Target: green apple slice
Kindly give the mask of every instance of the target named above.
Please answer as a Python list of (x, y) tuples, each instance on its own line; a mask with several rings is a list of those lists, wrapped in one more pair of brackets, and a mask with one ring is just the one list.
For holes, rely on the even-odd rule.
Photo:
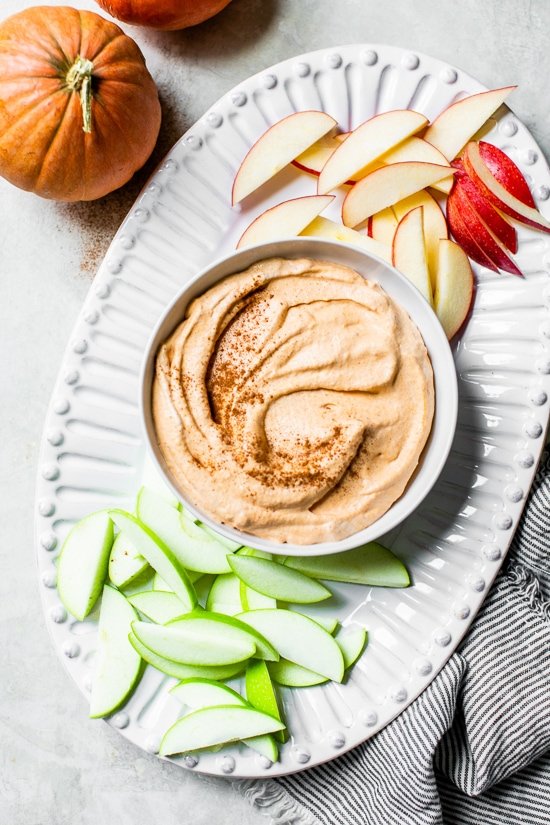
[(196, 523), (210, 536), (225, 547), (229, 553), (233, 553), (242, 547), (243, 545), (218, 533), (207, 525), (199, 521)]
[(149, 564), (141, 574), (131, 581), (121, 589), (126, 598), (137, 593), (152, 589), (153, 581), (155, 573), (151, 567)]
[(288, 557), (285, 562), (285, 566), (292, 568), (312, 577), (320, 579), (376, 586), (393, 587), (406, 587), (410, 585), (410, 580), (408, 572), (404, 564), (388, 549), (376, 542), (371, 542), (360, 547), (344, 552), (321, 556), (301, 557)]
[(334, 681), (341, 682), (344, 674), (344, 664), (341, 650), (333, 638), (316, 622), (302, 614), (282, 609), (266, 609), (246, 612), (238, 615), (236, 618), (252, 626), (268, 640), (282, 657), (301, 665)]
[[(185, 679), (177, 685), (170, 691), (174, 697), (183, 704), (193, 709), (198, 709), (218, 705), (231, 705), (243, 707), (251, 706), (238, 693), (227, 686), (208, 679), (198, 678), (196, 679)], [(243, 743), (265, 756), (273, 762), (278, 761), (278, 749), (272, 735), (266, 734), (265, 735), (243, 740)]]
[(109, 578), (112, 584), (122, 589), (148, 568), (148, 561), (142, 556), (138, 552), (124, 533), (119, 533), (116, 537), (112, 546), (109, 561)]
[(108, 512), (100, 511), (84, 518), (72, 527), (63, 544), (57, 566), (57, 585), (59, 597), (66, 608), (75, 618), (81, 621), (90, 613), (100, 595), (108, 570), (109, 555), (112, 547), (114, 537), (113, 524)]
[(215, 625), (210, 621), (205, 622), (197, 617), (186, 621), (179, 620), (163, 626), (146, 622), (136, 621), (132, 624), (132, 632), (143, 644), (161, 656), (180, 663), (201, 666), (233, 664), (250, 658), (257, 651), (252, 636), (236, 628), (219, 623)]
[(272, 561), (252, 556), (240, 555), (228, 556), (229, 564), (234, 573), (250, 588), (267, 596), (289, 602), (305, 604), (318, 602), (329, 598), (332, 594), (324, 585), (304, 574)]
[(160, 744), (160, 755), (165, 756), (192, 751), (276, 732), (284, 727), (283, 723), (268, 715), (247, 707), (226, 705), (199, 709), (181, 718), (167, 731)]
[(236, 552), (240, 556), (250, 556), (272, 561), (273, 557), (271, 553), (247, 546), (245, 546)]
[(341, 649), (344, 660), (345, 669), (347, 670), (354, 665), (361, 655), (368, 641), (368, 635), (365, 629), (360, 627), (355, 626), (353, 627), (342, 627), (335, 636), (335, 640)]
[(141, 658), (129, 642), (128, 638), (132, 623), (138, 616), (121, 592), (105, 584), (103, 591), (98, 631), (97, 665), (92, 684), (90, 712), (90, 718), (100, 718), (113, 713), (127, 698), (138, 681), (141, 670)]
[(306, 616), (314, 621), (322, 627), (327, 632), (332, 635), (333, 635), (338, 626), (338, 620), (335, 618), (323, 616), (316, 614), (312, 615), (298, 608), (288, 606), (280, 605), (281, 606)]
[(132, 595), (128, 597), (128, 601), (142, 614), (154, 622), (160, 624), (164, 624), (185, 614), (188, 610), (182, 603), (174, 593), (158, 590), (149, 590)]
[(213, 582), (207, 597), (206, 604), (207, 610), (232, 616), (243, 611), (240, 596), (240, 581), (234, 573), (225, 573), (217, 576)]
[(162, 672), (177, 679), (198, 678), (204, 678), (216, 680), (231, 679), (242, 671), (244, 663), (240, 662), (228, 665), (212, 666), (198, 666), (188, 665), (172, 661), (157, 654), (145, 646), (134, 634), (130, 633), (128, 639), (143, 660)]
[(235, 634), (246, 636), (255, 646), (255, 657), (272, 661), (278, 660), (279, 655), (274, 646), (269, 643), (268, 639), (248, 623), (244, 623), (235, 617), (208, 611), (202, 611), (198, 613), (192, 613), (170, 622), (168, 627), (179, 626), (192, 626), (201, 633), (210, 634), (215, 637), (220, 633), (230, 637)]
[(169, 592), (173, 592), (171, 589), (162, 578), (159, 574), (155, 572), (152, 585), (152, 589), (156, 591)]
[(240, 600), (242, 608), (236, 612), (246, 611), (256, 609), (273, 608), (277, 608), (277, 601), (274, 597), (267, 596), (247, 586), (244, 582), (239, 580), (240, 584), (239, 593), (240, 591)]
[[(247, 700), (253, 707), (274, 717), (282, 721), (283, 719), (277, 696), (270, 677), (269, 671), (265, 662), (261, 660), (252, 660), (247, 666), (245, 680)], [(275, 734), (276, 738), (283, 743), (289, 738), (286, 729)]]
[(184, 567), (201, 573), (218, 573), (231, 572), (227, 562), (228, 549), (191, 520), (186, 514), (175, 509), (161, 497), (146, 488), (142, 488), (138, 494), (137, 505), (137, 514), (140, 520), (150, 528), (170, 549)]
[(328, 678), (285, 659), (280, 659), (279, 662), (275, 662), (269, 663), (269, 671), (272, 679), (280, 685), (290, 687), (309, 687), (329, 682)]
[(191, 610), (197, 602), (196, 594), (187, 574), (184, 568), (178, 559), (159, 537), (154, 534), (149, 528), (132, 515), (122, 510), (111, 510), (110, 515), (114, 522), (121, 532), (125, 532), (141, 555), (145, 557), (150, 564), (187, 608)]

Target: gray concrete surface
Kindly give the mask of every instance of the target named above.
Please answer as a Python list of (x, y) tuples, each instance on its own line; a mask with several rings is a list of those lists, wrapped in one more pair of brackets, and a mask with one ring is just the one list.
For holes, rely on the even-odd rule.
[[(103, 723), (87, 719), (85, 702), (64, 672), (52, 648), (42, 618), (34, 560), (33, 515), (35, 468), (43, 417), (65, 343), (95, 271), (115, 231), (151, 169), (183, 131), (224, 92), (249, 75), (277, 61), (311, 49), (354, 42), (386, 42), (428, 53), (460, 66), (490, 86), (518, 83), (521, 91), (513, 97), (512, 108), (527, 122), (548, 154), (550, 147), (550, 99), (548, 95), (550, 10), (547, 0), (286, 0), (235, 0), (218, 18), (184, 33), (162, 34), (127, 28), (143, 48), (161, 93), (165, 117), (160, 140), (151, 162), (128, 186), (97, 203), (70, 206), (43, 201), (0, 180), (0, 508), (1, 540), (0, 614), (0, 825), (218, 825), (237, 822), (246, 825), (266, 821), (223, 782), (207, 783), (135, 749)], [(21, 0), (1, 0), (1, 17), (32, 4)], [(93, 0), (79, 0), (78, 6), (95, 9)]]

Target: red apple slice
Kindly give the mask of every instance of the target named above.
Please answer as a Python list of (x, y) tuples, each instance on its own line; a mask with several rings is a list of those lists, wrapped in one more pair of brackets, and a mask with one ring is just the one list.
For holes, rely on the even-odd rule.
[(457, 171), (455, 188), (449, 194), (449, 199), (458, 198), (457, 189), (461, 192), (475, 210), (480, 218), (494, 234), (514, 255), (517, 251), (517, 233), (513, 226), (506, 220), (502, 216), (484, 196), (476, 185), (464, 170), (462, 162), (457, 160), (453, 162)]
[(479, 150), (482, 158), (489, 170), (493, 175), (504, 187), (507, 191), (528, 206), (537, 208), (528, 185), (520, 170), (514, 162), (510, 159), (506, 153), (494, 145), (484, 141), (479, 141)]
[(445, 217), (439, 205), (429, 193), (423, 190), (395, 204), (393, 209), (398, 220), (402, 219), (409, 211), (420, 206), (423, 206), (423, 219), (424, 239), (432, 286), (434, 289), (438, 264), (439, 246), (439, 239), (448, 237), (448, 231)]
[(232, 195), (232, 205), (237, 204), (289, 164), (309, 147), (337, 125), (335, 119), (323, 112), (312, 110), (294, 113), (271, 126), (251, 148), (245, 157), (234, 179)]
[(510, 86), (472, 95), (456, 102), (444, 110), (432, 123), (426, 131), (423, 137), (441, 151), (449, 161), (454, 159), (465, 145), (517, 86)]
[(349, 191), (344, 199), (342, 211), (343, 222), (346, 226), (355, 227), (362, 224), (372, 215), (390, 206), (448, 176), (448, 167), (422, 162), (403, 162), (380, 167), (356, 183)]
[(486, 254), (501, 270), (517, 275), (522, 276), (521, 272), (513, 260), (509, 257), (505, 248), (479, 216), (461, 188), (457, 188), (453, 194), (453, 200), (471, 235)]
[(428, 301), (432, 304), (432, 291), (424, 241), (423, 222), (423, 207), (421, 206), (408, 212), (399, 223), (393, 240), (392, 253), (392, 264), (412, 282)]
[(321, 196), (316, 195), (297, 198), (282, 202), (260, 214), (249, 226), (242, 235), (236, 247), (238, 249), (282, 238), (296, 236), (316, 217), (323, 211), (334, 198), (334, 196)]
[(544, 232), (550, 233), (550, 224), (535, 208), (528, 206), (509, 192), (505, 188), (491, 173), (481, 156), (478, 143), (470, 142), (467, 146), (463, 156), (463, 160), (466, 171), (487, 198), (501, 211), (520, 222)]
[(318, 177), (322, 169), (330, 157), (342, 142), (348, 137), (349, 133), (342, 133), (340, 134), (328, 134), (324, 136), (300, 155), (292, 161), (293, 165), (305, 171)]
[(342, 242), (361, 247), (370, 253), (391, 263), (392, 258), (391, 253), (391, 247), (374, 239), (339, 224), (323, 217), (319, 216), (312, 221), (300, 234), (302, 236), (319, 237)]
[(443, 238), (439, 243), (439, 262), (437, 272), (437, 279), (434, 297), (434, 308), (438, 317), (449, 340), (457, 333), (464, 323), (467, 317), (471, 306), (474, 293), (474, 280), (472, 270), (466, 253), (454, 242)]
[(447, 201), (447, 220), (452, 234), (458, 243), (470, 258), (479, 264), (495, 272), (499, 271), (498, 267), (479, 246), (466, 225), (457, 202), (453, 197), (449, 197)]
[(328, 159), (321, 172), (318, 183), (318, 194), (326, 194), (347, 181), (353, 179), (366, 167), (407, 138), (424, 128), (427, 122), (426, 116), (411, 110), (394, 110), (376, 116), (366, 121), (354, 130), (341, 144)]
[(368, 235), (376, 240), (391, 246), (398, 223), (398, 219), (391, 207), (387, 208), (369, 218), (367, 226)]

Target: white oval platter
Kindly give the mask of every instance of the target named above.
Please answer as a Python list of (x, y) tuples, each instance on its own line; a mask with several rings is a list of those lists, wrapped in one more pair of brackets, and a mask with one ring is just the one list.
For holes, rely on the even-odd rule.
[[(56, 593), (55, 557), (70, 526), (85, 514), (110, 505), (132, 508), (142, 477), (145, 451), (138, 416), (138, 375), (147, 340), (161, 312), (182, 285), (210, 261), (228, 253), (252, 218), (279, 200), (315, 192), (314, 178), (291, 167), (249, 199), (245, 208), (230, 208), (231, 179), (246, 151), (268, 125), (298, 109), (325, 109), (347, 130), (379, 111), (410, 107), (433, 117), (453, 100), (485, 88), (465, 73), (430, 57), (383, 45), (355, 45), (297, 56), (248, 79), (217, 102), (174, 147), (145, 188), (119, 230), (90, 290), (66, 350), (47, 417), (38, 474), (36, 513), (37, 556), (45, 616), (56, 649), (81, 692), (89, 694), (97, 627), (97, 611), (82, 624), (68, 617)], [(336, 616), (366, 626), (371, 642), (346, 684), (283, 690), (283, 704), (291, 735), (275, 765), (243, 746), (173, 759), (180, 765), (212, 775), (265, 777), (288, 774), (330, 760), (375, 734), (420, 694), (453, 653), (468, 628), (504, 559), (534, 474), (548, 420), (550, 381), (550, 301), (548, 236), (520, 228), (518, 261), (526, 278), (491, 273), (476, 266), (477, 292), (472, 316), (454, 351), (460, 392), (458, 429), (449, 460), (432, 493), (411, 517), (386, 540), (408, 565), (415, 585), (403, 591), (334, 584)], [(157, 753), (161, 735), (178, 716), (181, 708), (168, 692), (174, 681), (149, 666), (133, 697), (109, 722), (139, 747)], [(488, 139), (507, 152), (528, 177), (538, 206), (549, 217), (550, 173), (541, 152), (527, 130), (508, 109), (495, 118)]]

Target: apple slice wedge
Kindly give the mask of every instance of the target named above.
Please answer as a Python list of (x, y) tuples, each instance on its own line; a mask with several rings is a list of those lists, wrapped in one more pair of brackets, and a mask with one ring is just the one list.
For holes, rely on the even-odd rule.
[(394, 238), (392, 250), (392, 261), (394, 266), (407, 277), (422, 294), (431, 305), (432, 303), (432, 288), (427, 258), (423, 224), (423, 207), (420, 206), (405, 214), (399, 223)]
[(521, 277), (522, 273), (508, 253), (504, 246), (483, 221), (466, 196), (463, 189), (457, 188), (453, 195), (452, 201), (456, 205), (465, 225), (477, 244), (492, 261), (502, 270)]
[(349, 132), (337, 134), (331, 133), (324, 136), (299, 156), (292, 161), (293, 165), (300, 169), (318, 177), (329, 158), (334, 152), (349, 135)]
[(103, 591), (98, 631), (97, 663), (93, 677), (90, 707), (90, 718), (99, 718), (109, 715), (124, 703), (134, 688), (140, 676), (141, 668), (141, 659), (128, 640), (132, 622), (137, 619), (137, 614), (121, 592), (105, 584)]
[(248, 152), (241, 164), (234, 179), (232, 194), (232, 205), (236, 205), (289, 164), (319, 139), (337, 126), (335, 119), (323, 112), (310, 110), (291, 114), (271, 126), (257, 141)]
[(178, 621), (164, 626), (135, 620), (132, 625), (132, 631), (139, 641), (158, 655), (183, 664), (202, 666), (235, 664), (246, 660), (255, 654), (255, 645), (250, 636), (236, 628), (226, 625), (213, 628), (211, 623), (197, 625), (197, 620), (184, 622)]
[[(434, 146), (425, 140), (416, 136), (412, 136), (380, 158), (380, 163), (384, 165), (388, 165), (393, 163), (413, 161), (420, 162), (433, 163), (448, 167), (449, 163), (446, 157)], [(445, 194), (449, 192), (453, 182), (453, 177), (451, 173), (448, 177), (433, 184), (432, 187)]]
[(411, 210), (420, 206), (423, 206), (423, 227), (427, 261), (432, 288), (432, 293), (435, 286), (436, 273), (438, 259), (439, 239), (448, 237), (448, 229), (446, 220), (441, 208), (435, 199), (426, 191), (422, 190), (397, 203), (392, 207), (399, 222)]
[(239, 662), (227, 665), (211, 666), (194, 666), (176, 662), (161, 656), (150, 649), (137, 638), (134, 633), (129, 633), (128, 640), (144, 661), (164, 673), (177, 679), (196, 678), (204, 678), (216, 680), (221, 680), (233, 678), (243, 670), (244, 662)]
[(459, 331), (467, 317), (471, 306), (474, 293), (474, 280), (472, 270), (467, 255), (459, 245), (449, 240), (441, 240), (436, 288), (434, 298), (434, 308), (449, 340)]
[(427, 120), (424, 115), (412, 110), (394, 110), (374, 116), (356, 128), (329, 157), (320, 174), (318, 182), (318, 194), (326, 194), (357, 175), (361, 171), (397, 145), (426, 126)]
[(320, 216), (316, 218), (301, 232), (301, 236), (314, 237), (320, 237), (338, 241), (361, 247), (371, 254), (391, 263), (391, 247), (378, 241), (335, 222)]
[(442, 152), (449, 161), (453, 160), (467, 143), (483, 125), (488, 118), (495, 112), (513, 90), (518, 87), (509, 86), (471, 95), (458, 101), (446, 108), (430, 125), (422, 137)]
[[(227, 552), (234, 553), (243, 546), (237, 542), (227, 538), (219, 533), (209, 526), (201, 522), (196, 522), (198, 526), (200, 526), (202, 530), (226, 548)], [(187, 521), (193, 520), (190, 514), (185, 511), (187, 516)]]
[[(212, 680), (201, 678), (194, 678), (184, 680), (169, 691), (178, 701), (194, 710), (218, 705), (245, 707), (251, 707), (240, 694), (225, 685), (220, 684)], [(268, 734), (243, 740), (244, 744), (258, 752), (273, 762), (278, 761), (278, 747), (272, 735)]]
[(284, 724), (275, 718), (251, 708), (231, 705), (222, 705), (197, 710), (179, 719), (165, 734), (160, 745), (160, 755), (165, 756), (197, 750), (276, 732), (284, 728)]
[(119, 533), (114, 540), (110, 554), (109, 560), (108, 573), (110, 581), (118, 588), (123, 588), (129, 584), (136, 578), (145, 572), (149, 566), (147, 560), (142, 556), (138, 552), (124, 533)]
[(447, 219), (450, 230), (457, 242), (464, 250), (471, 259), (481, 265), (495, 272), (499, 271), (498, 267), (494, 261), (481, 248), (466, 224), (460, 210), (457, 200), (454, 196), (448, 198), (446, 206)]
[(194, 612), (169, 623), (166, 627), (187, 628), (192, 628), (194, 632), (217, 635), (218, 634), (230, 637), (234, 635), (241, 638), (244, 634), (256, 647), (254, 655), (256, 658), (274, 661), (279, 659), (279, 654), (275, 648), (263, 634), (240, 619), (240, 613), (236, 616), (229, 616), (225, 614), (220, 614), (202, 610), (198, 612)]
[(334, 637), (341, 650), (344, 660), (344, 666), (346, 670), (352, 667), (362, 654), (368, 641), (368, 635), (365, 629), (357, 626), (350, 627), (342, 627)]
[(241, 583), (237, 576), (233, 572), (219, 575), (214, 580), (209, 591), (206, 602), (206, 607), (207, 611), (219, 613), (232, 616), (242, 612), (240, 587)]
[(63, 544), (57, 566), (57, 585), (59, 597), (66, 608), (76, 619), (83, 621), (93, 608), (102, 591), (103, 585), (108, 571), (109, 557), (114, 538), (113, 523), (108, 512), (100, 511), (84, 518), (72, 527)]
[(277, 650), (281, 656), (338, 682), (342, 680), (344, 669), (342, 653), (333, 638), (316, 622), (302, 614), (282, 609), (264, 609), (241, 613), (237, 618), (253, 627), (267, 639)]
[[(247, 666), (245, 677), (246, 694), (248, 702), (259, 711), (266, 713), (284, 722), (276, 692), (271, 679), (267, 664), (263, 661), (253, 660)], [(288, 734), (285, 728), (275, 734), (275, 738), (284, 744), (288, 738)]]
[(369, 217), (367, 225), (368, 235), (374, 239), (391, 247), (396, 229), (399, 221), (391, 207), (388, 207)]
[(339, 553), (307, 557), (288, 557), (284, 564), (306, 574), (319, 579), (393, 588), (410, 586), (410, 579), (405, 565), (388, 549), (377, 542), (371, 542), (355, 549)]
[(263, 212), (250, 224), (241, 237), (237, 244), (237, 249), (241, 249), (258, 244), (289, 237), (296, 236), (333, 201), (334, 196), (328, 195), (315, 195), (296, 198), (282, 202)]
[(183, 513), (170, 506), (161, 496), (144, 487), (138, 493), (136, 513), (139, 519), (144, 524), (168, 546), (173, 554), (186, 569), (202, 573), (220, 573), (231, 572), (227, 561), (228, 551), (226, 547), (208, 534)]
[(348, 227), (355, 227), (361, 225), (371, 216), (448, 176), (448, 168), (437, 164), (417, 162), (404, 162), (381, 167), (370, 173), (351, 188), (344, 199), (342, 210), (343, 224)]
[(293, 571), (275, 562), (249, 556), (237, 555), (229, 558), (230, 566), (235, 574), (250, 588), (273, 598), (288, 602), (303, 604), (319, 602), (331, 597), (331, 592), (317, 581), (297, 571)]
[(272, 608), (277, 608), (277, 600), (274, 598), (259, 592), (249, 587), (242, 581), (240, 581), (240, 599), (242, 607), (238, 612), (257, 609)]
[(128, 600), (140, 613), (144, 615), (152, 621), (159, 624), (164, 624), (185, 614), (188, 610), (177, 597), (174, 593), (157, 590), (150, 590), (128, 596)]
[(457, 172), (455, 186), (449, 196), (449, 200), (457, 199), (457, 208), (461, 211), (461, 201), (465, 197), (477, 213), (479, 217), (491, 231), (512, 254), (517, 253), (517, 233), (515, 229), (494, 207), (491, 202), (487, 200), (473, 181), (465, 172), (461, 161), (455, 161)]
[(187, 574), (180, 561), (156, 534), (132, 515), (122, 510), (112, 510), (108, 512), (120, 531), (125, 533), (141, 555), (145, 557), (153, 569), (157, 572), (176, 595), (187, 609), (191, 610), (197, 602), (196, 594)]
[(280, 659), (279, 662), (274, 662), (269, 664), (269, 671), (272, 678), (277, 684), (288, 687), (310, 687), (328, 682), (328, 678), (311, 670), (286, 659)]
[(478, 141), (480, 155), (489, 170), (493, 175), (504, 187), (507, 191), (528, 206), (536, 208), (536, 205), (528, 185), (520, 170), (507, 154), (494, 145), (484, 141)]
[(478, 143), (470, 142), (466, 147), (463, 157), (464, 166), (467, 172), (484, 195), (500, 210), (519, 222), (550, 234), (550, 223), (535, 208), (528, 206), (509, 192), (492, 174), (481, 156)]

